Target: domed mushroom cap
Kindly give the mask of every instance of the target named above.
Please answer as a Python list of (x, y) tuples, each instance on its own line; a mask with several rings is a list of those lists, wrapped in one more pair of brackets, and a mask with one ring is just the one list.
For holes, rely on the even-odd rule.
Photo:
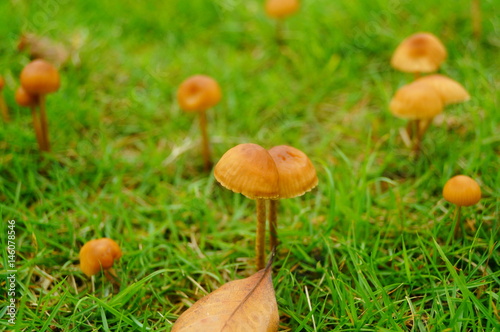
[(267, 0), (265, 6), (265, 10), (268, 16), (280, 19), (288, 16), (293, 14), (298, 10), (300, 5), (299, 0)]
[(122, 255), (121, 249), (116, 242), (108, 238), (102, 238), (89, 241), (82, 247), (79, 254), (80, 262), (80, 268), (88, 277), (96, 274), (103, 269), (108, 269), (112, 267), (115, 260), (118, 260)]
[(315, 168), (305, 153), (293, 147), (284, 145), (280, 145), (270, 149), (269, 152), (275, 163), (278, 170), (279, 178), (279, 198), (290, 198), (300, 196), (316, 187), (318, 183), (318, 180)]
[(226, 152), (221, 158), (214, 168), (214, 175), (216, 179), (221, 185), (234, 192), (243, 194), (245, 196), (252, 199), (268, 199), (277, 198), (279, 193), (279, 177), (277, 168), (273, 159), (266, 149), (256, 144), (247, 143), (235, 146)]
[(434, 74), (419, 78), (414, 82), (419, 82), (427, 84), (433, 87), (438, 93), (443, 101), (445, 105), (467, 101), (470, 99), (470, 96), (463, 86), (459, 83), (452, 79), (443, 75), (438, 74)]
[(443, 189), (443, 197), (448, 201), (456, 205), (461, 206), (469, 206), (478, 203), (481, 198), (481, 190), (477, 182), (471, 178), (467, 176), (463, 175), (457, 175), (448, 180), (445, 185)]
[(4, 88), (5, 84), (4, 78), (1, 76), (0, 77), (0, 90), (2, 90)]
[(179, 104), (182, 109), (189, 112), (196, 111), (203, 111), (215, 105), (220, 101), (222, 94), (219, 84), (211, 77), (203, 75), (196, 75), (190, 77), (181, 83), (177, 93), (177, 99)]
[(16, 91), (15, 95), (15, 99), (18, 105), (25, 107), (35, 106), (37, 103), (37, 96), (29, 94), (21, 85)]
[(37, 59), (25, 66), (20, 75), (21, 84), (28, 93), (35, 95), (43, 95), (55, 92), (60, 88), (60, 78), (58, 70), (53, 65), (46, 61), (41, 59)]
[(444, 46), (437, 37), (430, 33), (421, 32), (413, 35), (402, 41), (400, 45), (396, 49), (391, 59), (391, 64), (394, 68), (404, 72), (415, 73), (419, 72), (423, 73), (436, 71), (447, 56), (447, 52)]
[(434, 88), (427, 84), (415, 82), (400, 88), (396, 93), (390, 102), (389, 108), (394, 115), (398, 117), (412, 120), (417, 119), (426, 119), (431, 118), (442, 112), (444, 106), (440, 96)]

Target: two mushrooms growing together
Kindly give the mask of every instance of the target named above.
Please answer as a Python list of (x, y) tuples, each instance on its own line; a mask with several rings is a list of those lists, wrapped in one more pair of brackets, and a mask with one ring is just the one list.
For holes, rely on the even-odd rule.
[(431, 73), (437, 71), (447, 56), (446, 48), (437, 37), (429, 33), (422, 32), (413, 35), (404, 40), (396, 49), (391, 60), (391, 66), (403, 72), (412, 73), (415, 79), (412, 83), (405, 85), (398, 90), (390, 102), (389, 108), (395, 116), (409, 120), (406, 132), (409, 140), (413, 142), (413, 150), (418, 154), (423, 136), (436, 115), (441, 113), (446, 105), (463, 102), (470, 99), (469, 94), (461, 84), (443, 75), (435, 74), (421, 77), (421, 73)]
[(284, 145), (277, 146), (268, 150), (256, 144), (248, 143), (235, 146), (226, 152), (215, 166), (214, 176), (221, 185), (234, 192), (240, 193), (249, 198), (256, 200), (257, 210), (256, 257), (257, 270), (264, 268), (265, 227), (266, 221), (266, 201), (269, 201), (269, 214), (270, 246), (272, 251), (277, 246), (277, 208), (279, 199), (290, 198), (300, 196), (316, 187), (318, 180), (315, 168), (305, 153), (295, 148)]

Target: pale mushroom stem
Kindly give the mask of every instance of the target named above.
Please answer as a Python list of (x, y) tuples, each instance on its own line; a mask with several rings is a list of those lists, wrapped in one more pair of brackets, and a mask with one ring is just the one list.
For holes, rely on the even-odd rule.
[(5, 102), (5, 100), (2, 93), (0, 91), (0, 111), (2, 115), (3, 120), (6, 122), (10, 122), (10, 118), (7, 106)]
[(415, 142), (413, 147), (413, 151), (417, 154), (420, 152), (421, 144), (424, 135), (427, 130), (432, 122), (432, 118), (430, 119), (422, 119), (418, 121), (418, 125), (416, 131), (416, 137)]
[(277, 233), (277, 216), (278, 200), (272, 199), (270, 200), (269, 201), (269, 218), (270, 240), (270, 247), (271, 251), (275, 249), (276, 248), (278, 244)]
[(256, 240), (256, 244), (255, 248), (256, 252), (256, 262), (257, 270), (263, 269), (265, 265), (264, 249), (265, 245), (265, 232), (266, 216), (265, 199), (256, 199), (257, 211), (257, 223)]
[(39, 100), (38, 100), (40, 112), (40, 116), (41, 128), (44, 144), (46, 149), (45, 151), (50, 151), (50, 145), (48, 129), (48, 123), (45, 104), (45, 95), (39, 95)]
[(455, 212), (455, 218), (454, 216), (455, 221), (454, 232), (454, 238), (457, 239), (461, 237), (460, 234), (462, 229), (461, 224), (461, 206), (458, 206), (457, 204)]
[(34, 106), (30, 106), (32, 116), (33, 124), (34, 129), (36, 138), (40, 151), (47, 151), (44, 142), (43, 135), (41, 127), (40, 119), (38, 117), (36, 109)]
[(204, 171), (208, 171), (212, 168), (212, 164), (211, 160), (209, 142), (207, 128), (207, 118), (206, 111), (201, 111), (200, 113), (199, 111), (200, 119), (200, 129), (202, 136), (202, 154), (204, 162)]
[(414, 119), (410, 120), (409, 120), (406, 127), (406, 132), (410, 141), (412, 141), (414, 137), (414, 133), (416, 132), (416, 128), (418, 128), (418, 120)]
[(480, 0), (472, 0), (471, 6), (472, 26), (473, 34), (477, 40), (479, 40), (481, 36), (482, 30), (482, 26), (481, 7)]

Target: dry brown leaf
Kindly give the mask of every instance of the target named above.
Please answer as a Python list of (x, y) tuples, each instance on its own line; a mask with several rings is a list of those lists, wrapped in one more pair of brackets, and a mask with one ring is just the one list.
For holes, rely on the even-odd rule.
[(266, 268), (245, 279), (233, 281), (226, 284), (198, 301), (178, 318), (170, 332), (277, 332), (279, 324), (278, 308), (272, 282), (271, 269), (271, 263)]

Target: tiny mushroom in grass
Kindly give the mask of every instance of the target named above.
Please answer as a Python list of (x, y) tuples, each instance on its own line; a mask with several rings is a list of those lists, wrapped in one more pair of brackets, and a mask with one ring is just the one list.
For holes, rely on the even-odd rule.
[(5, 81), (3, 77), (1, 75), (0, 77), (0, 112), (2, 115), (2, 117), (5, 122), (9, 122), (10, 121), (10, 117), (8, 111), (7, 104), (6, 106), (5, 100), (3, 96), (3, 90), (5, 85)]
[(267, 0), (265, 4), (265, 10), (268, 16), (278, 19), (282, 19), (295, 13), (299, 9), (300, 5), (299, 0)]
[(50, 145), (48, 133), (48, 124), (45, 105), (45, 96), (50, 93), (56, 92), (60, 86), (60, 78), (58, 70), (50, 63), (41, 59), (37, 59), (25, 66), (20, 75), (21, 83), (22, 87), (30, 94), (37, 97), (38, 104), (40, 111), (41, 126), (44, 144), (47, 150), (45, 151), (50, 151)]
[(419, 74), (437, 71), (442, 63), (447, 58), (447, 53), (446, 49), (440, 40), (433, 34), (425, 32), (420, 32), (409, 37), (402, 41), (393, 54), (391, 60), (391, 64), (394, 68), (403, 72), (413, 73), (417, 79)]
[(194, 75), (182, 82), (177, 92), (177, 99), (180, 106), (185, 112), (198, 112), (200, 117), (200, 130), (202, 134), (202, 150), (204, 161), (204, 167), (206, 171), (210, 170), (212, 166), (207, 129), (207, 121), (206, 110), (216, 105), (220, 101), (222, 96), (221, 89), (217, 81), (210, 77), (205, 75)]
[(419, 82), (414, 82), (400, 88), (396, 93), (390, 102), (389, 108), (394, 115), (400, 118), (408, 119), (409, 121), (407, 128), (408, 137), (412, 138), (412, 132), (414, 132), (415, 140), (413, 150), (418, 153), (420, 149), (420, 144), (423, 136), (433, 118), (443, 110), (444, 104), (440, 95), (433, 87), (427, 84)]
[(47, 147), (45, 146), (45, 142), (43, 138), (43, 135), (40, 120), (36, 111), (36, 105), (38, 104), (38, 100), (37, 96), (32, 95), (26, 92), (26, 91), (21, 85), (16, 91), (15, 95), (15, 99), (18, 105), (25, 107), (29, 107), (31, 110), (32, 117), (35, 134), (40, 151), (47, 151)]
[(102, 270), (105, 272), (107, 278), (110, 279), (111, 277), (108, 272), (108, 271), (113, 275), (112, 267), (115, 261), (119, 259), (122, 255), (121, 249), (117, 243), (111, 239), (107, 238), (102, 238), (98, 239), (95, 239), (88, 242), (82, 247), (79, 254), (80, 262), (80, 267), (83, 273), (90, 277), (98, 273)]
[[(315, 168), (305, 153), (293, 147), (284, 145), (280, 145), (270, 149), (269, 152), (275, 163), (278, 171), (279, 179), (279, 199), (296, 197), (300, 196), (317, 186), (318, 180)], [(278, 199), (271, 199), (269, 202), (270, 245), (272, 250), (278, 244), (277, 239), (277, 211)]]
[(455, 238), (459, 237), (461, 225), (460, 221), (461, 207), (464, 206), (469, 206), (477, 204), (481, 198), (481, 190), (479, 185), (476, 181), (469, 177), (464, 175), (457, 175), (447, 181), (443, 189), (443, 197), (448, 201), (456, 205), (455, 216), (455, 223), (454, 234)]
[(279, 177), (276, 165), (272, 157), (266, 149), (256, 144), (247, 143), (235, 146), (226, 152), (215, 166), (214, 173), (215, 178), (221, 185), (234, 192), (240, 193), (249, 198), (256, 200), (257, 210), (256, 254), (256, 262), (258, 271), (264, 267), (265, 223), (266, 219), (265, 200), (278, 198), (279, 194)]

